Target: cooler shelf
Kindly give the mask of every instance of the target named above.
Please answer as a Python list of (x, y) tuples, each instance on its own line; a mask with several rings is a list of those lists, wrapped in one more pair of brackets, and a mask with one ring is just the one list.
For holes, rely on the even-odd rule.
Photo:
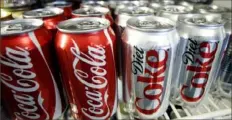
[[(232, 118), (231, 113), (231, 103), (230, 99), (228, 99), (215, 96), (217, 95), (212, 95), (210, 94), (203, 102), (201, 105), (196, 108), (184, 107), (186, 108), (178, 107), (178, 108), (174, 105), (171, 102), (168, 109), (166, 113), (162, 116), (158, 118), (158, 120), (162, 120), (179, 119), (230, 119)], [(121, 114), (120, 110), (118, 107), (117, 117), (119, 120), (122, 119), (128, 119), (128, 116), (123, 114)]]

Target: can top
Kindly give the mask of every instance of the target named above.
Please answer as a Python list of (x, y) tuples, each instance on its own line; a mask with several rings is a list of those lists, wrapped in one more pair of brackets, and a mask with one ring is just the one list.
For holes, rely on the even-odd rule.
[(38, 19), (14, 19), (16, 20), (2, 21), (1, 24), (1, 36), (7, 36), (12, 35), (25, 33), (33, 31), (39, 28), (43, 25), (43, 21)]
[(162, 7), (160, 10), (160, 12), (168, 13), (175, 14), (182, 14), (189, 13), (191, 10), (184, 6), (176, 5), (169, 5)]
[(131, 16), (147, 15), (153, 15), (154, 14), (154, 10), (148, 7), (125, 7), (127, 8), (120, 9), (118, 12), (118, 14), (125, 14)]
[(225, 23), (226, 22), (219, 17), (215, 16), (214, 16), (210, 14), (206, 15), (200, 14), (185, 14), (187, 15), (183, 15), (179, 16), (178, 21), (179, 23), (183, 23), (189, 25), (204, 27), (214, 27), (223, 26)]
[(82, 7), (96, 6), (108, 7), (109, 4), (105, 1), (87, 1), (83, 3), (82, 2)]
[(232, 11), (228, 8), (223, 7), (215, 5), (199, 5), (198, 7), (197, 5), (195, 9), (199, 9), (197, 10), (201, 13), (210, 13), (208, 12), (213, 13), (221, 13), (230, 12)]
[(122, 4), (118, 6), (117, 6), (115, 10), (115, 14), (118, 15), (120, 10), (121, 11), (124, 9), (132, 9), (133, 7), (137, 7), (133, 4), (132, 4), (124, 5), (126, 4)]
[(67, 20), (59, 23), (57, 27), (59, 31), (66, 33), (87, 33), (97, 31), (108, 28), (110, 24), (109, 21), (103, 18), (91, 17), (93, 18), (88, 17), (85, 17), (81, 18), (76, 18)]
[(55, 1), (53, 2), (52, 2), (45, 4), (45, 6), (56, 7), (62, 8), (65, 7), (71, 7), (72, 5), (72, 3), (63, 1)]
[(74, 15), (85, 16), (99, 16), (107, 14), (109, 11), (110, 10), (104, 7), (99, 7), (101, 6), (97, 7), (86, 7), (75, 10), (71, 13)]
[(127, 22), (127, 26), (134, 29), (145, 32), (164, 32), (172, 30), (175, 28), (175, 23), (174, 23), (170, 20), (166, 18), (153, 16), (140, 16), (138, 17), (134, 17), (128, 20)]
[(29, 11), (24, 12), (23, 15), (24, 18), (42, 18), (51, 17), (63, 14), (64, 11), (62, 9), (53, 7), (48, 7), (50, 8), (45, 8), (37, 9)]

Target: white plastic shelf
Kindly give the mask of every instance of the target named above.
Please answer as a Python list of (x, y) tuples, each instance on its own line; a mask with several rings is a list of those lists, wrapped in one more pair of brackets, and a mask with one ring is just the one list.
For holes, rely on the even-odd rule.
[[(176, 108), (172, 103), (170, 103), (169, 108), (169, 115), (167, 111), (163, 116), (162, 116), (158, 118), (158, 120), (162, 120), (179, 119), (232, 119), (231, 112), (231, 99), (228, 99), (220, 97), (212, 97), (211, 93), (203, 102), (202, 104), (195, 108), (189, 107)], [(117, 113), (117, 117), (119, 120), (122, 119), (128, 119), (129, 117), (125, 114), (121, 114), (119, 107)]]

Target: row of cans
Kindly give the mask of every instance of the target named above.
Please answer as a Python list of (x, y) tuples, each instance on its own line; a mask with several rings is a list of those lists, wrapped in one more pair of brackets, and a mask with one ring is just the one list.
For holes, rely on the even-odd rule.
[[(199, 104), (208, 92), (211, 85), (215, 80), (218, 75), (223, 56), (229, 56), (229, 53), (224, 54), (225, 49), (229, 40), (226, 36), (231, 34), (228, 28), (224, 29), (224, 20), (221, 17), (225, 18), (231, 21), (231, 16), (225, 12), (222, 16), (220, 11), (216, 15), (212, 12), (203, 14), (186, 14), (192, 12), (187, 7), (172, 5), (171, 7), (167, 5), (158, 9), (159, 17), (154, 17), (155, 10), (144, 6), (142, 7), (134, 5), (130, 6), (125, 3), (117, 7), (114, 12), (116, 20), (112, 19), (109, 6), (98, 6), (99, 2), (89, 5), (88, 2), (82, 4), (80, 9), (69, 12), (70, 17), (64, 15), (64, 10), (52, 7), (39, 9), (28, 11), (23, 13), (23, 17), (28, 19), (23, 19), (1, 22), (1, 77), (3, 106), (7, 109), (8, 114), (14, 119), (57, 119), (61, 115), (65, 108), (63, 89), (65, 89), (72, 114), (75, 119), (108, 119), (114, 115), (118, 106), (117, 89), (118, 76), (123, 83), (123, 99), (124, 109), (135, 118), (150, 119), (159, 117), (166, 111), (169, 101), (169, 99), (176, 104), (183, 105), (195, 105)], [(161, 11), (167, 10), (168, 15), (162, 16)], [(182, 12), (183, 8), (190, 12)], [(228, 27), (229, 22), (226, 22), (225, 27)], [(114, 30), (117, 36), (115, 40)], [(229, 82), (225, 80), (221, 82)]]

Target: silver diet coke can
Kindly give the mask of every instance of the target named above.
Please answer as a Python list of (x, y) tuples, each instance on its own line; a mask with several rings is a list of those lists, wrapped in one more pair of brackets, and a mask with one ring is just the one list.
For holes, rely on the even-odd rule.
[(176, 56), (177, 60), (176, 59), (175, 64), (180, 65), (175, 67), (177, 72), (179, 67), (178, 75), (176, 79), (172, 81), (172, 89), (173, 94), (170, 100), (177, 104), (192, 105), (194, 106), (199, 104), (208, 92), (212, 82), (214, 81), (216, 72), (220, 61), (220, 56), (222, 48), (223, 41), (225, 37), (224, 26), (224, 22), (218, 19), (212, 19), (212, 17), (198, 14), (190, 14), (188, 15), (184, 15), (180, 16), (177, 25), (177, 29), (181, 38), (180, 42)]
[(152, 119), (157, 118), (163, 114), (166, 110), (168, 106), (169, 102), (170, 89), (171, 85), (171, 79), (172, 73), (175, 48), (178, 42), (178, 36), (175, 28), (175, 24), (166, 18), (151, 16), (141, 16), (132, 18), (127, 21), (127, 26), (124, 32), (122, 37), (123, 45), (123, 57), (123, 73), (124, 71), (123, 78), (124, 78), (123, 83), (125, 87), (123, 93), (126, 98), (125, 104), (127, 104), (124, 109), (131, 115), (135, 118), (144, 119)]

